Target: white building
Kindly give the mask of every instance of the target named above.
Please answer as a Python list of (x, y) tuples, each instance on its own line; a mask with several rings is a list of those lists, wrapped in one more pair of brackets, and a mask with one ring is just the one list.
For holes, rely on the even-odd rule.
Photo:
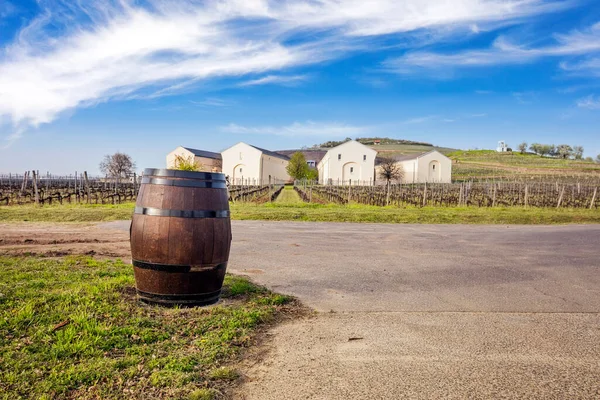
[[(452, 179), (452, 160), (435, 150), (420, 154), (407, 155), (396, 157), (397, 163), (402, 166), (404, 175), (401, 183), (451, 183)], [(381, 167), (377, 165), (376, 170), (378, 183), (385, 183), (385, 179), (380, 177)]]
[(356, 141), (351, 140), (330, 149), (318, 163), (317, 167), (319, 174), (319, 184), (331, 184), (372, 185), (374, 182), (374, 168), (376, 151)]
[(291, 179), (287, 172), (287, 167), (289, 160), (287, 156), (240, 142), (222, 152), (222, 172), (228, 177), (231, 184), (236, 185), (240, 184), (261, 185), (272, 183), (280, 183), (289, 181)]
[(221, 154), (202, 150), (195, 149), (179, 146), (166, 156), (166, 164), (168, 169), (172, 169), (176, 168), (176, 161), (178, 156), (186, 160), (192, 158), (199, 168), (198, 171), (209, 172), (221, 172), (222, 159)]

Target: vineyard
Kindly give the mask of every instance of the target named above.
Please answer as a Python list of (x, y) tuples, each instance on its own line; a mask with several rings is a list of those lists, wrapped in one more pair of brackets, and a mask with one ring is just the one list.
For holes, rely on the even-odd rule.
[(117, 182), (111, 179), (96, 177), (88, 177), (87, 172), (66, 176), (55, 176), (48, 174), (41, 176), (37, 171), (29, 171), (20, 175), (16, 174), (0, 175), (0, 205), (45, 204), (83, 203), (94, 204), (115, 204), (135, 200), (139, 184), (136, 175), (129, 180)]
[[(141, 178), (135, 175), (128, 179), (117, 182), (113, 179), (101, 177), (91, 177), (85, 172), (68, 176), (42, 175), (35, 171), (29, 171), (23, 174), (0, 175), (0, 205), (14, 205), (37, 204), (41, 205), (82, 203), (89, 204), (115, 204), (135, 201), (140, 186)], [(249, 202), (262, 203), (274, 200), (282, 190), (282, 185), (235, 185), (229, 187), (229, 200), (233, 202)]]
[(264, 203), (270, 201), (274, 201), (280, 194), (284, 187), (283, 185), (233, 185), (229, 187), (229, 201), (234, 202), (245, 202)]
[(348, 204), (353, 202), (361, 204), (383, 206), (389, 205), (396, 206), (410, 205), (415, 206), (437, 206), (444, 207), (465, 206), (488, 207), (512, 207), (516, 206), (527, 207), (582, 208), (596, 209), (600, 204), (600, 193), (598, 193), (598, 185), (575, 183), (511, 182), (469, 182), (467, 183), (396, 185), (384, 186), (331, 186), (298, 184), (295, 189), (303, 200), (307, 202), (328, 202), (340, 204)]

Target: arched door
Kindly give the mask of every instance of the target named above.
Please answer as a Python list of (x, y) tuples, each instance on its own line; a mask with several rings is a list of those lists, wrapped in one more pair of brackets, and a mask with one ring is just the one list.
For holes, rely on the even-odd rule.
[(233, 178), (231, 183), (234, 185), (245, 184), (242, 180), (244, 175), (245, 165), (243, 164), (239, 164), (234, 167), (233, 172)]
[(345, 184), (349, 181), (353, 182), (357, 182), (360, 178), (361, 175), (360, 170), (360, 164), (353, 162), (349, 162), (345, 164), (343, 164), (342, 179)]
[(441, 172), (440, 165), (439, 161), (435, 160), (434, 160), (429, 163), (428, 183), (429, 182), (440, 182), (441, 180)]

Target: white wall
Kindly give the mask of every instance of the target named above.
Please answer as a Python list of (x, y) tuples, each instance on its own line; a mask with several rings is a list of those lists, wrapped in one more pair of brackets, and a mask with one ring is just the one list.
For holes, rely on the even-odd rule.
[[(418, 158), (418, 165), (417, 182), (421, 183), (425, 182), (438, 183), (451, 183), (452, 175), (452, 160), (437, 151), (432, 151)], [(431, 169), (434, 164), (435, 166), (435, 170)]]
[(221, 160), (209, 158), (194, 156), (194, 154), (181, 146), (180, 146), (171, 152), (166, 156), (166, 164), (168, 169), (172, 169), (175, 168), (176, 156), (180, 156), (186, 158), (193, 156), (196, 164), (200, 166), (199, 171), (208, 172), (221, 172)]
[[(452, 160), (437, 151), (432, 151), (416, 158), (397, 162), (402, 166), (404, 173), (402, 183), (408, 184), (413, 183), (451, 183), (452, 179)], [(380, 177), (381, 168), (378, 166), (376, 169), (378, 184), (385, 184), (385, 180)], [(435, 170), (431, 169), (433, 164), (435, 164)]]
[[(268, 155), (263, 153), (262, 156), (262, 163), (261, 184), (277, 183), (281, 183), (289, 181), (291, 179), (287, 171), (288, 161), (281, 158)], [(271, 178), (269, 181), (269, 177)]]
[(274, 183), (291, 180), (286, 169), (289, 161), (281, 158), (264, 154), (259, 150), (245, 143), (241, 142), (225, 150), (221, 153), (222, 157), (223, 173), (228, 176), (232, 185), (243, 184), (248, 184), (257, 185), (269, 183), (269, 176), (271, 176), (271, 183)]
[(356, 141), (348, 141), (329, 150), (318, 166), (320, 183), (327, 184), (330, 179), (333, 184), (348, 184), (349, 181), (354, 185), (366, 185), (373, 184), (374, 168), (375, 159), (377, 152), (374, 150)]
[(246, 143), (240, 142), (222, 152), (222, 171), (229, 179), (231, 184), (260, 184), (261, 172), (261, 158), (262, 152)]

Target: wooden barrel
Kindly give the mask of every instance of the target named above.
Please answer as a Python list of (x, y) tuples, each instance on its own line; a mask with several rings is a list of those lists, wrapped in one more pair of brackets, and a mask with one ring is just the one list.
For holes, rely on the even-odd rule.
[(220, 173), (193, 172), (163, 169), (145, 169), (131, 225), (131, 248), (137, 292), (143, 301), (168, 305), (205, 305), (218, 302), (230, 252), (231, 236), (230, 214), (225, 176)]

